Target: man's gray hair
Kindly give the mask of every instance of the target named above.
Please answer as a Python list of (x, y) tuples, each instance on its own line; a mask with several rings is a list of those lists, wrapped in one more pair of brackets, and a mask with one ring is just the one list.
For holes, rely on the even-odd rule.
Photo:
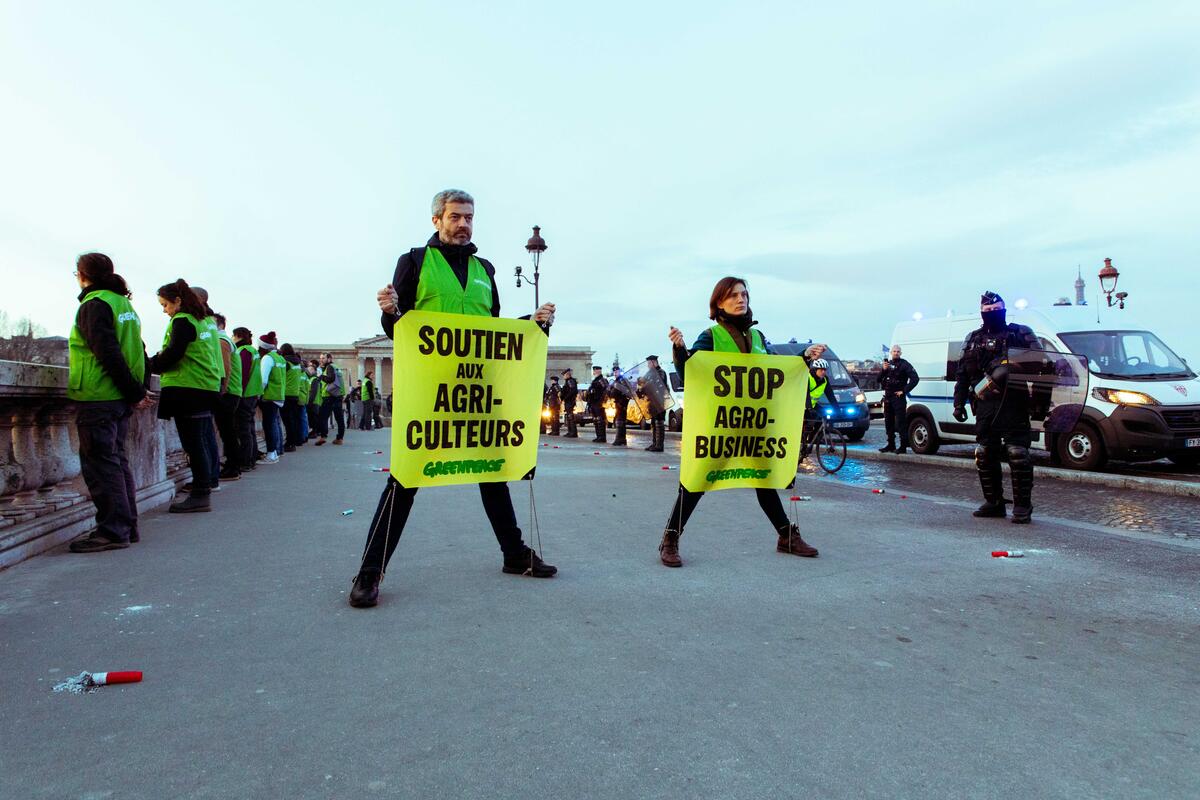
[(444, 212), (446, 204), (451, 203), (466, 203), (474, 205), (474, 199), (470, 194), (462, 190), (454, 189), (447, 189), (437, 193), (434, 197), (432, 203), (432, 213), (434, 217), (441, 218)]

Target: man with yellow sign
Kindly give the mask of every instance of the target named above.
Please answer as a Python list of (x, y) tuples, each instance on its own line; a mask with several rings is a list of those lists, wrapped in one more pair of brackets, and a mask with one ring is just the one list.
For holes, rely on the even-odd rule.
[(431, 215), (436, 232), (425, 247), (412, 249), (399, 259), (393, 281), (377, 293), (384, 332), (395, 340), (395, 367), (405, 371), (405, 391), (395, 397), (391, 472), (371, 524), (359, 572), (354, 580), (348, 602), (356, 608), (377, 605), (379, 585), (405, 525), (418, 487), (478, 482), (484, 509), (502, 550), (504, 573), (547, 578), (558, 572), (523, 542), (506, 481), (523, 477), (536, 461), (539, 390), (545, 369), (546, 335), (556, 306), (544, 303), (529, 320), (498, 320), (500, 304), (493, 265), (477, 256), (472, 240), (474, 198), (461, 190), (445, 190), (434, 196)]
[(672, 326), (669, 333), (677, 373), (684, 376), (689, 407), (684, 422), (678, 495), (659, 546), (660, 559), (666, 567), (682, 567), (678, 544), (683, 529), (705, 491), (729, 488), (755, 488), (759, 504), (778, 534), (777, 552), (816, 558), (819, 551), (802, 540), (798, 527), (790, 523), (777, 493), (794, 479), (798, 461), (808, 378), (807, 360), (818, 358), (827, 347), (812, 344), (801, 359), (770, 355), (770, 344), (755, 327), (745, 280), (730, 276), (718, 281), (710, 298), (710, 316), (715, 324), (700, 335), (689, 351), (680, 330)]

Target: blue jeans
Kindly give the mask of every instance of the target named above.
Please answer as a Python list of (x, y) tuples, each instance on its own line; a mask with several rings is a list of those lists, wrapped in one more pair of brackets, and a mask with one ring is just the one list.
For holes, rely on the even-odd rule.
[(283, 451), (283, 439), (280, 415), (280, 408), (273, 401), (262, 400), (259, 405), (262, 417), (265, 445), (268, 453), (273, 452), (280, 455)]

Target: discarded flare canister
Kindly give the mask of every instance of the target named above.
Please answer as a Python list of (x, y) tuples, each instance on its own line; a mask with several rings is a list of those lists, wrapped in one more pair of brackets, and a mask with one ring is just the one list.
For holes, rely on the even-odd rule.
[(383, 468), (374, 468), (373, 467), (372, 472), (390, 472), (390, 468), (386, 467), (381, 467)]
[(1019, 558), (1024, 557), (1023, 551), (1017, 550), (1008, 551), (1004, 550), (1000, 550), (996, 551), (992, 551), (991, 554), (993, 558)]
[(880, 488), (876, 488), (871, 490), (873, 494), (884, 494), (886, 493), (884, 489)]
[(354, 513), (354, 509), (348, 509), (341, 512), (341, 515), (344, 517), (352, 515)]
[(104, 672), (92, 673), (92, 680), (98, 685), (107, 685), (142, 682), (143, 673), (140, 671), (116, 671), (114, 672)]
[(796, 495), (789, 498), (791, 502), (797, 502), (810, 501), (812, 500), (811, 496), (800, 496)]

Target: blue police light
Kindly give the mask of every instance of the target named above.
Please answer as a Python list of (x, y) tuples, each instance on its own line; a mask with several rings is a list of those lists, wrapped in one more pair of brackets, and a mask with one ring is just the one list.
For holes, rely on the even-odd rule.
[(857, 409), (852, 407), (845, 409), (845, 415), (849, 417), (856, 416), (857, 414)]
[(830, 408), (826, 408), (825, 411), (825, 416), (828, 417), (832, 417), (834, 414), (834, 409)]

